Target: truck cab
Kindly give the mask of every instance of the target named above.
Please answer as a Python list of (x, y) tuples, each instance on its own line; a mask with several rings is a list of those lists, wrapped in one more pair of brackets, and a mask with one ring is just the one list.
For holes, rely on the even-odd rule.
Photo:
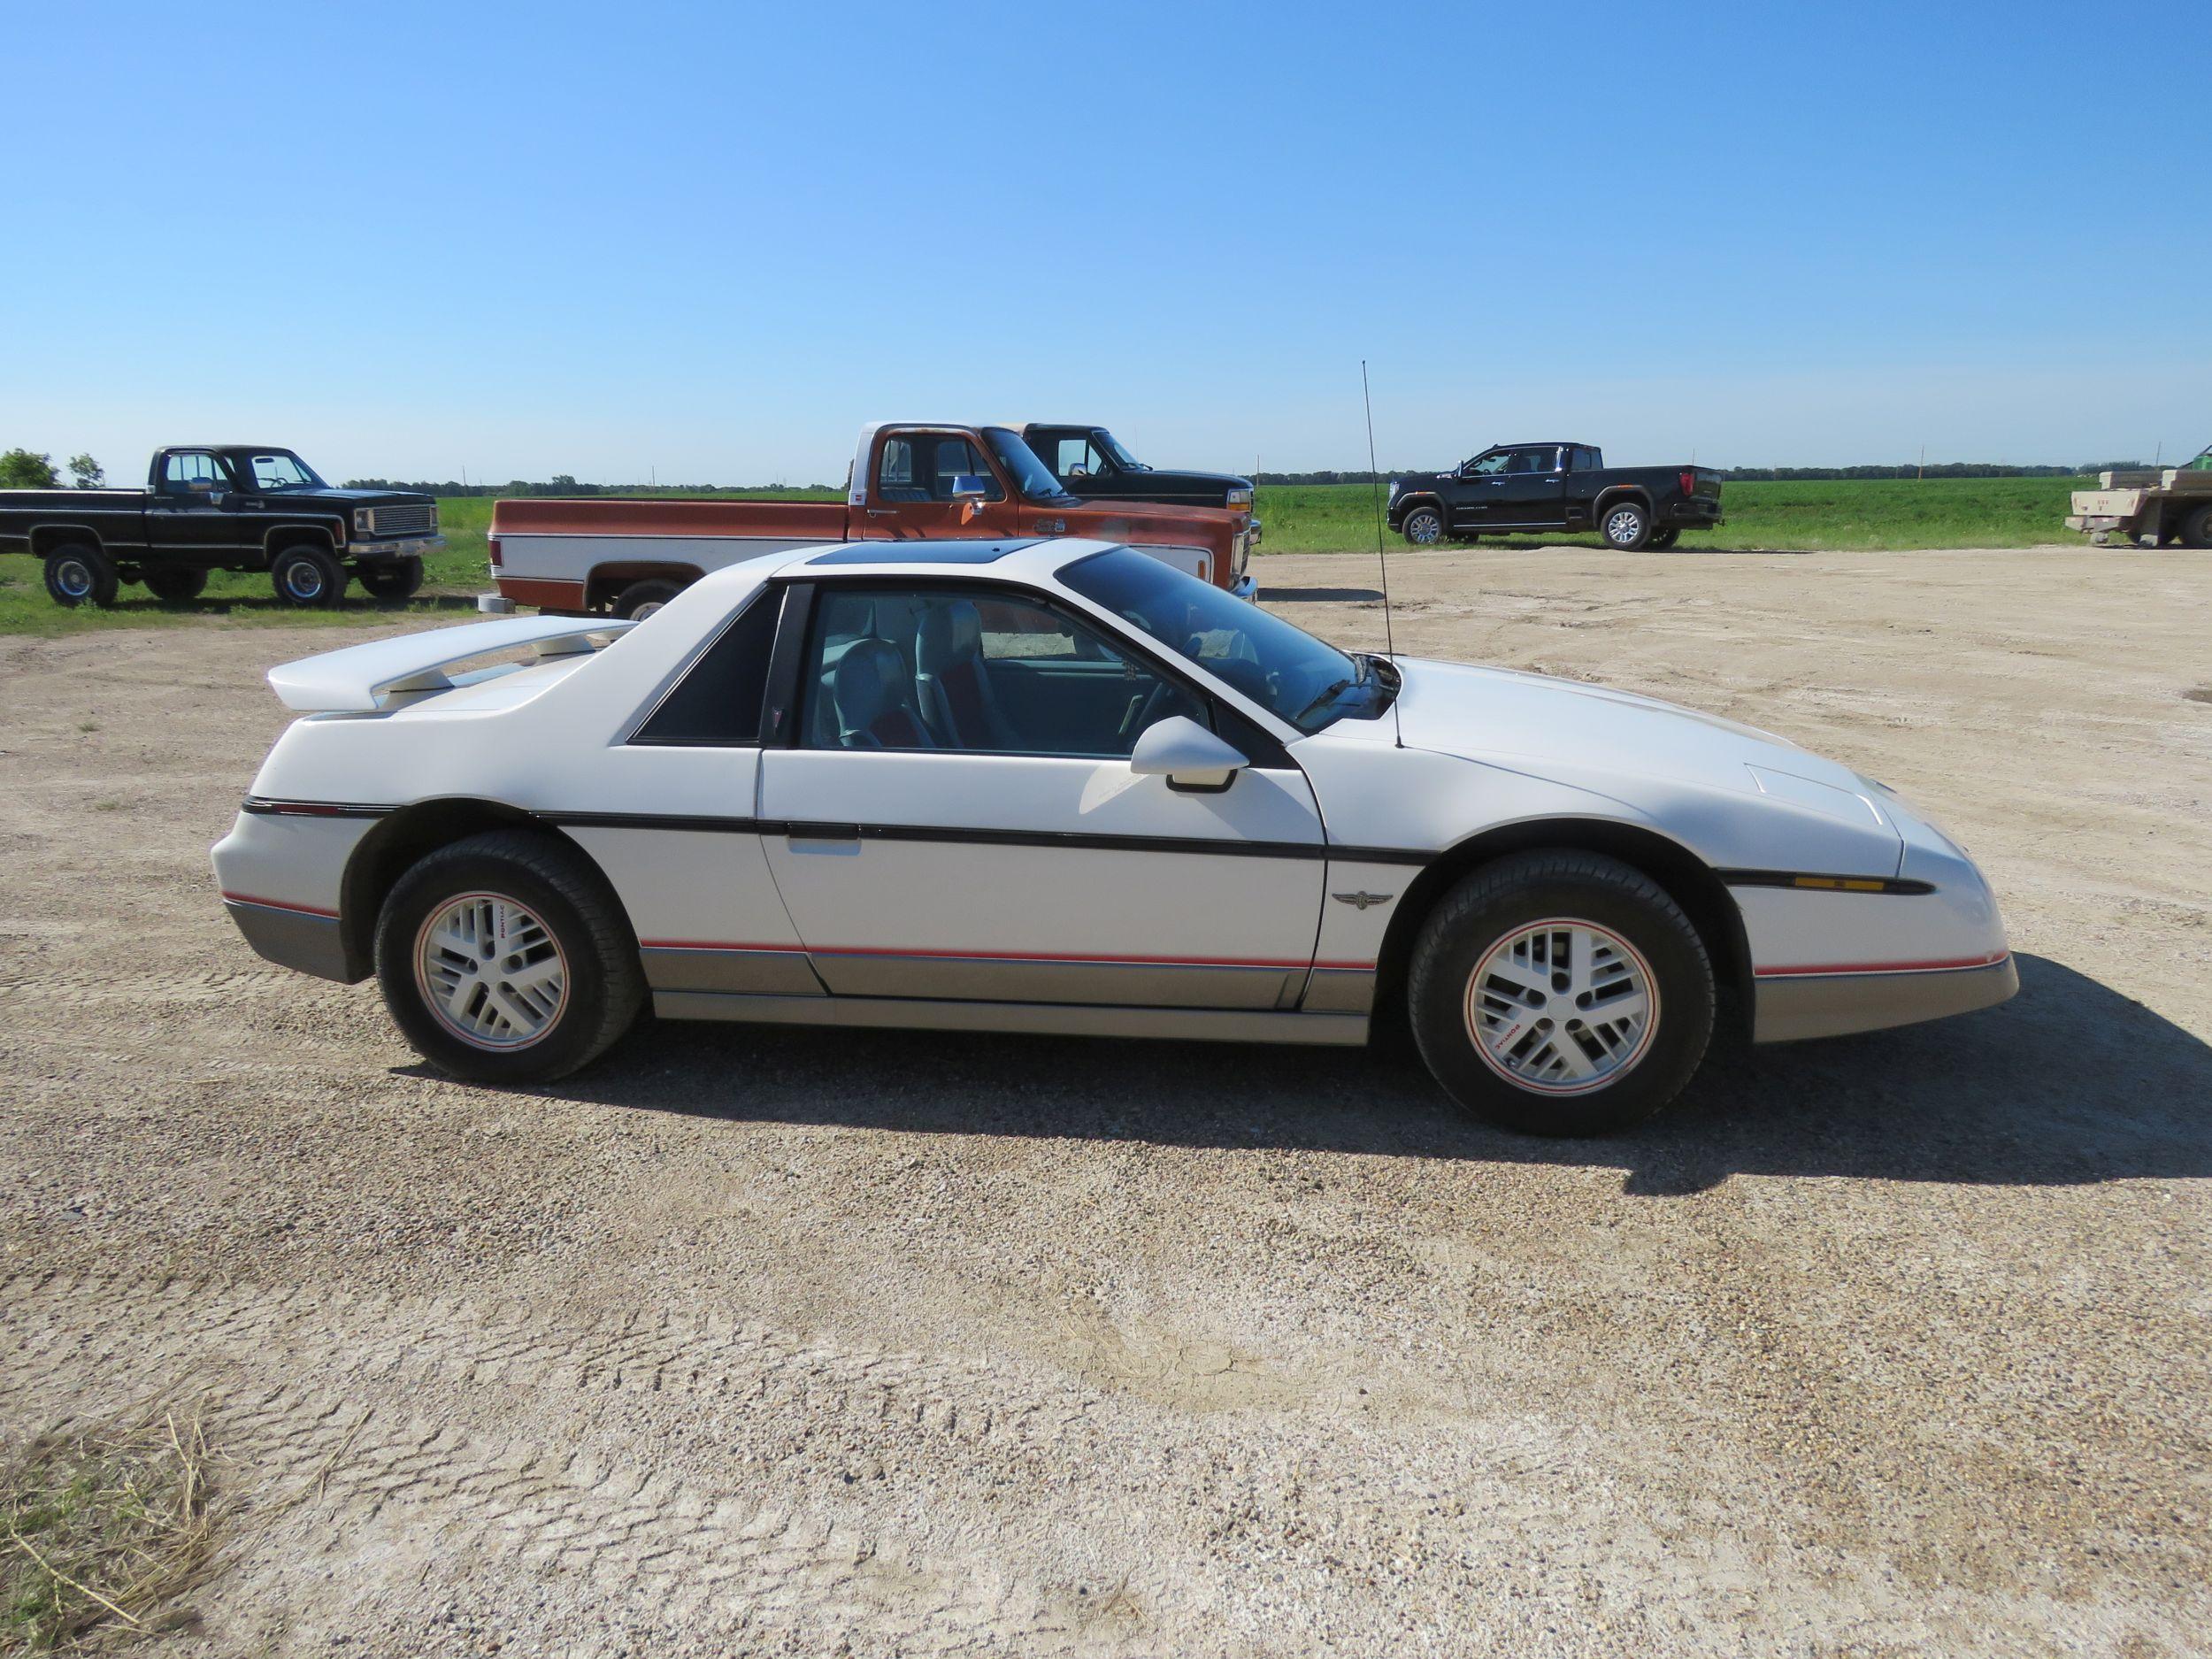
[(1097, 501), (1128, 500), (1251, 511), (1255, 503), (1252, 480), (1240, 476), (1199, 472), (1156, 469), (1141, 462), (1106, 427), (1093, 423), (1031, 423), (1022, 428), (1021, 437), (1071, 494), (1084, 499)]

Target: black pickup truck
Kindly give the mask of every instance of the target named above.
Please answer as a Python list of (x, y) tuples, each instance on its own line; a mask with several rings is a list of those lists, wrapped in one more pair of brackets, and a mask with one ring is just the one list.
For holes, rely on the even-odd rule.
[(121, 581), (141, 581), (165, 603), (196, 598), (212, 570), (268, 572), (278, 600), (294, 606), (334, 606), (352, 573), (375, 598), (405, 598), (422, 584), (424, 555), (443, 546), (434, 498), (409, 492), (334, 488), (290, 450), (269, 446), (213, 445), (165, 447), (154, 454), (144, 489), (0, 490), (0, 551), (27, 552), (42, 559), (47, 592), (62, 606), (112, 604)]
[[(1142, 502), (1252, 511), (1254, 498), (1252, 480), (1240, 476), (1184, 471), (1163, 471), (1141, 464), (1102, 426), (1082, 423), (1032, 423), (1021, 428), (1022, 439), (1072, 495), (1086, 500)], [(1258, 541), (1258, 525), (1253, 525), (1252, 540)]]
[(1423, 546), (1446, 540), (1472, 541), (1484, 534), (1594, 531), (1615, 549), (1671, 548), (1685, 528), (1707, 528), (1722, 523), (1720, 473), (1692, 466), (1607, 468), (1598, 448), (1567, 442), (1494, 445), (1448, 472), (1399, 476), (1389, 480), (1388, 524), (1411, 542)]

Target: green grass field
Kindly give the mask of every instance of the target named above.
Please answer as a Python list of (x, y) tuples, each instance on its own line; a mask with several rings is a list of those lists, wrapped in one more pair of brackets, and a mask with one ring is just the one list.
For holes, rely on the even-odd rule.
[[(1738, 549), (1872, 550), (1975, 547), (2021, 547), (2076, 541), (2062, 522), (2078, 480), (2059, 478), (1728, 483), (1722, 491), (1726, 522), (1718, 531), (1686, 535), (1682, 545)], [(1323, 552), (1373, 549), (1375, 491), (1366, 485), (1263, 487), (1255, 503), (1264, 527), (1263, 549), (1271, 552)]]
[[(1720, 530), (1685, 536), (1684, 548), (1869, 550), (2068, 544), (2078, 539), (2062, 523), (2076, 480), (2062, 478), (1731, 483), (1723, 489), (1727, 522)], [(265, 575), (217, 574), (202, 598), (187, 606), (165, 606), (134, 586), (111, 611), (63, 610), (46, 597), (37, 561), (22, 555), (0, 556), (0, 634), (45, 634), (166, 625), (215, 614), (234, 624), (336, 624), (376, 611), (472, 611), (473, 596), (488, 587), (485, 535), (494, 502), (489, 496), (442, 500), (442, 526), (449, 545), (430, 563), (424, 593), (404, 605), (365, 600), (357, 587), (342, 610), (302, 611), (278, 604)], [(1265, 553), (1372, 550), (1375, 495), (1367, 485), (1261, 487), (1256, 495)], [(732, 491), (721, 495), (836, 499), (838, 491)], [(1518, 537), (1507, 545), (1539, 545)]]

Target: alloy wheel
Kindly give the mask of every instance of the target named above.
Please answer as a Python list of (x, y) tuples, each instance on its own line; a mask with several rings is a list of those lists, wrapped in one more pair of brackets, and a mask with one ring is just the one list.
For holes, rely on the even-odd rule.
[(524, 1048), (545, 1036), (558, 1021), (567, 999), (569, 969), (558, 942), (538, 916), (511, 898), (489, 892), (459, 895), (429, 915), (418, 933), (414, 977), (424, 1004), (453, 1035), (478, 1048), (503, 1050)]
[(1563, 917), (1524, 925), (1501, 937), (1479, 958), (1465, 991), (1467, 1033), (1486, 1065), (1508, 1082), (1532, 1093), (1563, 1095), (1589, 1093), (1616, 1082), (1643, 1058), (1659, 1025), (1660, 1006), (1655, 978), (1643, 956), (1622, 936), (1586, 920)]

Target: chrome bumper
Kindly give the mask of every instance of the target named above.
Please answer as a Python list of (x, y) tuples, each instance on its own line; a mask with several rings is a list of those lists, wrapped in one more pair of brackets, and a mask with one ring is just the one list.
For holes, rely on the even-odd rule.
[(421, 557), (442, 549), (447, 544), (442, 535), (386, 540), (350, 541), (345, 549), (349, 557), (373, 558)]
[(1259, 592), (1256, 578), (1248, 572), (1237, 578), (1229, 590), (1233, 596), (1256, 603)]

